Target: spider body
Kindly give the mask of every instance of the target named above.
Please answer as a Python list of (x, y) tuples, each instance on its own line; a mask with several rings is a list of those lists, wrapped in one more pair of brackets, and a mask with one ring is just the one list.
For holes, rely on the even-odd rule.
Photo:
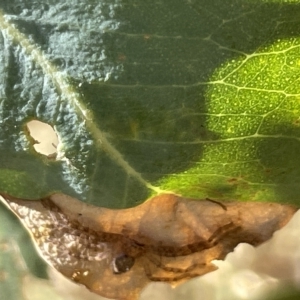
[(2, 193), (0, 200), (15, 213), (30, 233), (41, 256), (51, 265), (68, 278), (85, 286), (92, 291), (102, 296), (119, 299), (136, 299), (141, 289), (151, 281), (163, 281), (175, 285), (188, 279), (217, 269), (210, 261), (217, 259), (223, 259), (238, 243), (243, 242), (258, 245), (272, 236), (273, 232), (285, 225), (298, 208), (272, 203), (256, 203), (220, 202), (209, 199), (198, 201), (191, 199), (185, 199), (173, 194), (160, 195), (136, 207), (123, 210), (114, 210), (88, 205), (63, 194), (55, 194), (36, 201), (19, 199)]

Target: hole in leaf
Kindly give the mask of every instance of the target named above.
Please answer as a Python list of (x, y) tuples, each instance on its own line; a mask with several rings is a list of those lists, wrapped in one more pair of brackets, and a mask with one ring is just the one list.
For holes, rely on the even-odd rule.
[(37, 152), (48, 157), (49, 158), (56, 158), (57, 152), (57, 146), (59, 142), (58, 137), (53, 127), (46, 123), (36, 120), (32, 120), (27, 123), (26, 126), (28, 130), (28, 132), (30, 136), (33, 140), (33, 146), (36, 152)]

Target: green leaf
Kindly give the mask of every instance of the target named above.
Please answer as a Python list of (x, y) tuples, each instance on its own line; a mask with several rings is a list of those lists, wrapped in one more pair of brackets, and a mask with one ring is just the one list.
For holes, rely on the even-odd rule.
[[(297, 101), (298, 41), (292, 30), (298, 22), (299, 10), (295, 5), (238, 2), (209, 4), (202, 1), (172, 2), (172, 10), (168, 3), (146, 1), (138, 5), (134, 2), (107, 1), (99, 3), (95, 1), (62, 2), (54, 4), (23, 2), (18, 6), (12, 1), (2, 5), (1, 28), (3, 33), (0, 48), (3, 58), (1, 77), (3, 82), (2, 103), (2, 149), (10, 154), (1, 165), (4, 173), (8, 170), (20, 172), (39, 184), (29, 191), (37, 197), (59, 190), (99, 205), (113, 207), (129, 207), (141, 202), (152, 193), (171, 191), (194, 197), (210, 196), (224, 198), (289, 201), (297, 201), (298, 193), (298, 105)], [(64, 159), (53, 162), (35, 154), (23, 128), (29, 119), (39, 119), (53, 125), (62, 142), (57, 150)], [(2, 188), (8, 192), (15, 192), (12, 179)], [(29, 196), (28, 192), (19, 191), (18, 196)]]
[[(274, 3), (250, 3), (238, 1), (208, 3), (196, 0), (187, 2), (158, 2), (146, 1), (142, 3), (113, 1), (102, 2), (94, 1), (61, 2), (54, 4), (43, 3), (10, 1), (1, 5), (2, 11), (0, 22), (2, 33), (0, 48), (3, 61), (0, 72), (3, 87), (1, 113), (2, 117), (1, 148), (7, 154), (0, 166), (4, 175), (7, 170), (25, 175), (23, 182), (37, 182), (36, 186), (27, 191), (18, 189), (12, 179), (3, 184), (2, 190), (24, 197), (41, 196), (54, 191), (62, 191), (94, 204), (110, 207), (128, 207), (144, 201), (150, 194), (166, 191), (181, 193), (186, 196), (285, 201), (296, 201), (299, 193), (297, 165), (299, 116), (297, 83), (298, 69), (298, 40), (293, 30), (298, 23), (299, 9), (297, 5)], [(62, 159), (54, 162), (37, 155), (25, 133), (24, 126), (29, 119), (38, 119), (53, 125), (61, 140), (58, 151)]]
[(299, 93), (298, 80), (300, 73), (300, 39), (296, 38), (277, 39), (270, 45), (263, 46), (250, 54), (242, 53), (235, 59), (225, 63), (212, 74), (210, 85), (206, 88), (207, 113), (198, 113), (206, 116), (206, 125), (208, 129), (216, 134), (218, 138), (197, 142), (203, 145), (203, 152), (197, 163), (183, 173), (173, 175), (162, 181), (162, 187), (168, 189), (198, 197), (200, 193), (203, 197), (207, 196), (219, 198), (250, 200), (292, 202), (299, 204), (299, 195), (300, 161), (299, 157), (300, 117)]

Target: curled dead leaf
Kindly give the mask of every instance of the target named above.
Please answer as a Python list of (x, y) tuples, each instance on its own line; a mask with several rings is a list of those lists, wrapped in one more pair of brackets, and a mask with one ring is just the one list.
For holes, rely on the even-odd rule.
[(217, 269), (210, 261), (224, 258), (238, 244), (242, 242), (258, 245), (270, 238), (274, 232), (286, 224), (296, 211), (296, 207), (274, 203), (230, 202), (220, 202), (209, 199), (202, 200), (188, 199), (172, 194), (164, 194), (157, 196), (134, 208), (118, 210), (114, 210), (88, 205), (64, 194), (55, 194), (39, 200), (23, 200), (1, 193), (1, 199), (19, 218), (31, 234), (42, 257), (65, 276), (74, 281), (84, 285), (93, 292), (109, 298), (122, 299), (136, 299), (145, 285), (151, 281), (166, 281), (174, 286), (193, 277), (201, 275)]

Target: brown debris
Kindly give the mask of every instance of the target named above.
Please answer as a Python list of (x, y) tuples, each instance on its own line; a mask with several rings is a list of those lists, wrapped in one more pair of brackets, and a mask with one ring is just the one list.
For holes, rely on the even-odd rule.
[(114, 210), (88, 205), (63, 194), (54, 194), (46, 198), (34, 201), (18, 199), (8, 195), (2, 194), (1, 200), (17, 215), (32, 235), (42, 256), (52, 265), (68, 278), (85, 286), (92, 291), (108, 298), (123, 299), (136, 299), (147, 283), (151, 281), (166, 281), (174, 286), (193, 277), (205, 274), (217, 268), (210, 262), (215, 259), (222, 259), (240, 243), (245, 242), (256, 246), (269, 239), (274, 233), (288, 222), (296, 211), (296, 207), (274, 203), (234, 202), (221, 202), (211, 199), (202, 200), (188, 199), (172, 194), (164, 194), (157, 196), (134, 208)]

